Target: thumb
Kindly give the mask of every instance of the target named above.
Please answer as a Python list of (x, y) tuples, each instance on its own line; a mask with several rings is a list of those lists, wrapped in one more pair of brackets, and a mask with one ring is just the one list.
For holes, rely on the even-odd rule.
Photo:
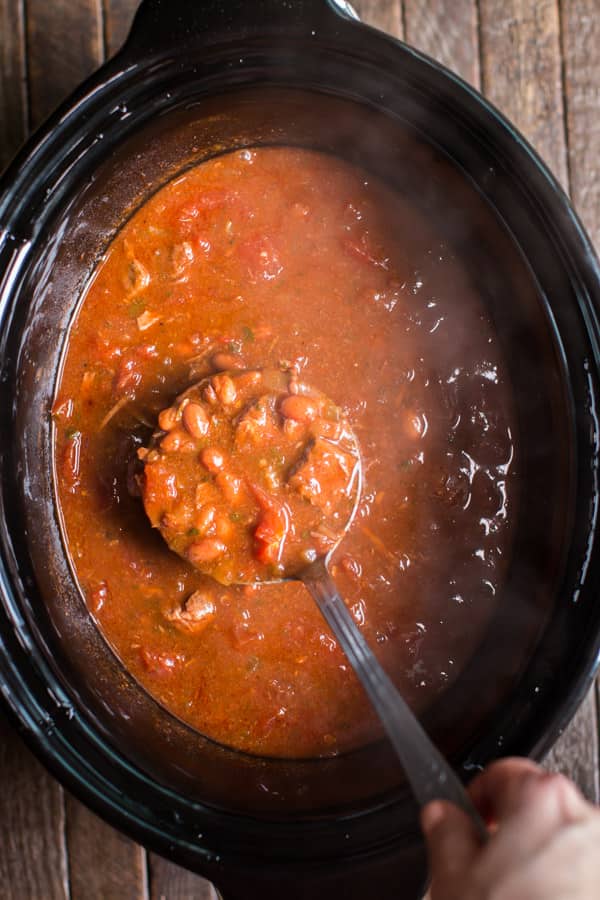
[(480, 841), (468, 816), (461, 810), (452, 804), (436, 800), (426, 805), (421, 814), (421, 823), (427, 842), (432, 879), (432, 900), (438, 896), (454, 900), (459, 900), (464, 894), (464, 884), (468, 873), (481, 848)]

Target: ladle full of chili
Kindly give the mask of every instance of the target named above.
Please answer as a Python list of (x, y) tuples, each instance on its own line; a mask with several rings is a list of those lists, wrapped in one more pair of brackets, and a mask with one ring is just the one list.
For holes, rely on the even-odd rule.
[[(149, 444), (138, 452), (144, 468), (138, 479), (149, 522), (159, 529), (168, 546), (202, 572), (223, 584), (243, 584), (290, 579), (303, 581), (338, 640), (377, 713), (399, 757), (419, 805), (443, 798), (467, 811), (483, 841), (487, 830), (458, 778), (434, 745), (379, 663), (338, 592), (327, 565), (353, 521), (361, 491), (361, 459), (358, 441), (344, 412), (324, 394), (300, 381), (297, 371), (269, 369), (229, 369), (210, 376), (191, 386), (158, 416), (158, 427)], [(214, 615), (210, 602), (191, 596), (183, 614), (197, 619)]]

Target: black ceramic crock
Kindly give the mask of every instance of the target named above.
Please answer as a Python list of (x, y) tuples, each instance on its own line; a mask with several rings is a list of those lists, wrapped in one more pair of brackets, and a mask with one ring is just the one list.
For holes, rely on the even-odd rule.
[(371, 890), (379, 899), (420, 897), (427, 874), (414, 807), (395, 761), (384, 744), (335, 759), (298, 762), (252, 758), (207, 741), (160, 709), (123, 670), (87, 615), (65, 556), (54, 495), (50, 409), (66, 331), (89, 273), (121, 223), (145, 196), (183, 167), (230, 148), (259, 144), (295, 143), (337, 152), (413, 195), (450, 225), (457, 247), (470, 254), (509, 366), (515, 396), (522, 489), (515, 544), (500, 611), (469, 668), (424, 720), (465, 779), (499, 754), (543, 754), (567, 722), (593, 679), (600, 647), (598, 515), (598, 322), (600, 271), (588, 239), (559, 186), (520, 135), (478, 94), (430, 59), (358, 22), (331, 0), (205, 0), (144, 0), (123, 50), (84, 84), (32, 138), (0, 181), (1, 452), (0, 689), (15, 722), (33, 749), (64, 784), (110, 822), (157, 851), (215, 881), (226, 899), (285, 896), (352, 900)]

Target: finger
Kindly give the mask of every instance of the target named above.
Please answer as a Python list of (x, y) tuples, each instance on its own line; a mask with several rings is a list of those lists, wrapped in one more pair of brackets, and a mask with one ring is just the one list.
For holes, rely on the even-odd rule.
[(504, 876), (507, 866), (517, 869), (523, 867), (557, 835), (573, 823), (586, 820), (591, 813), (591, 809), (572, 783), (565, 776), (543, 773), (523, 772), (508, 785), (509, 799), (504, 798), (499, 804), (502, 810), (498, 820), (498, 830), (479, 859), (478, 872), (484, 883), (493, 883)]
[(447, 900), (453, 900), (462, 896), (461, 891), (468, 872), (481, 849), (480, 840), (470, 819), (464, 812), (454, 805), (441, 801), (434, 801), (422, 809), (421, 822), (427, 842), (432, 879), (432, 900), (435, 900), (439, 890), (443, 890), (443, 897)]
[(469, 785), (469, 792), (476, 806), (485, 817), (501, 821), (531, 803), (532, 795), (536, 795), (538, 782), (549, 787), (566, 821), (575, 821), (588, 810), (588, 805), (574, 784), (563, 776), (548, 773), (530, 760), (517, 758), (508, 758), (492, 764)]
[(469, 786), (469, 793), (474, 803), (484, 818), (489, 821), (497, 821), (503, 818), (520, 805), (520, 799), (524, 783), (533, 777), (539, 777), (545, 774), (542, 768), (530, 760), (524, 758), (512, 757), (492, 763), (485, 771), (474, 779)]
[(528, 900), (546, 900), (550, 897), (573, 898), (594, 898), (598, 896), (598, 886), (600, 882), (600, 856), (597, 851), (600, 844), (600, 814), (595, 810), (588, 820), (564, 827), (536, 854), (529, 859), (520, 868), (512, 867), (507, 869), (501, 892), (504, 897), (524, 897)]

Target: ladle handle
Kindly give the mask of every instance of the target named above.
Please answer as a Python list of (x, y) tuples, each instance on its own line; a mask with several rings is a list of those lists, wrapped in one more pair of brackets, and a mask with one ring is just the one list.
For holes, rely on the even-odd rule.
[(337, 589), (324, 561), (320, 560), (306, 569), (300, 576), (310, 591), (320, 610), (342, 647), (374, 707), (400, 760), (415, 797), (421, 807), (435, 799), (447, 800), (464, 810), (471, 819), (482, 842), (487, 841), (488, 835), (485, 825), (470, 799), (463, 785), (447, 762), (433, 744), (409, 707), (381, 666), (364, 638)]

